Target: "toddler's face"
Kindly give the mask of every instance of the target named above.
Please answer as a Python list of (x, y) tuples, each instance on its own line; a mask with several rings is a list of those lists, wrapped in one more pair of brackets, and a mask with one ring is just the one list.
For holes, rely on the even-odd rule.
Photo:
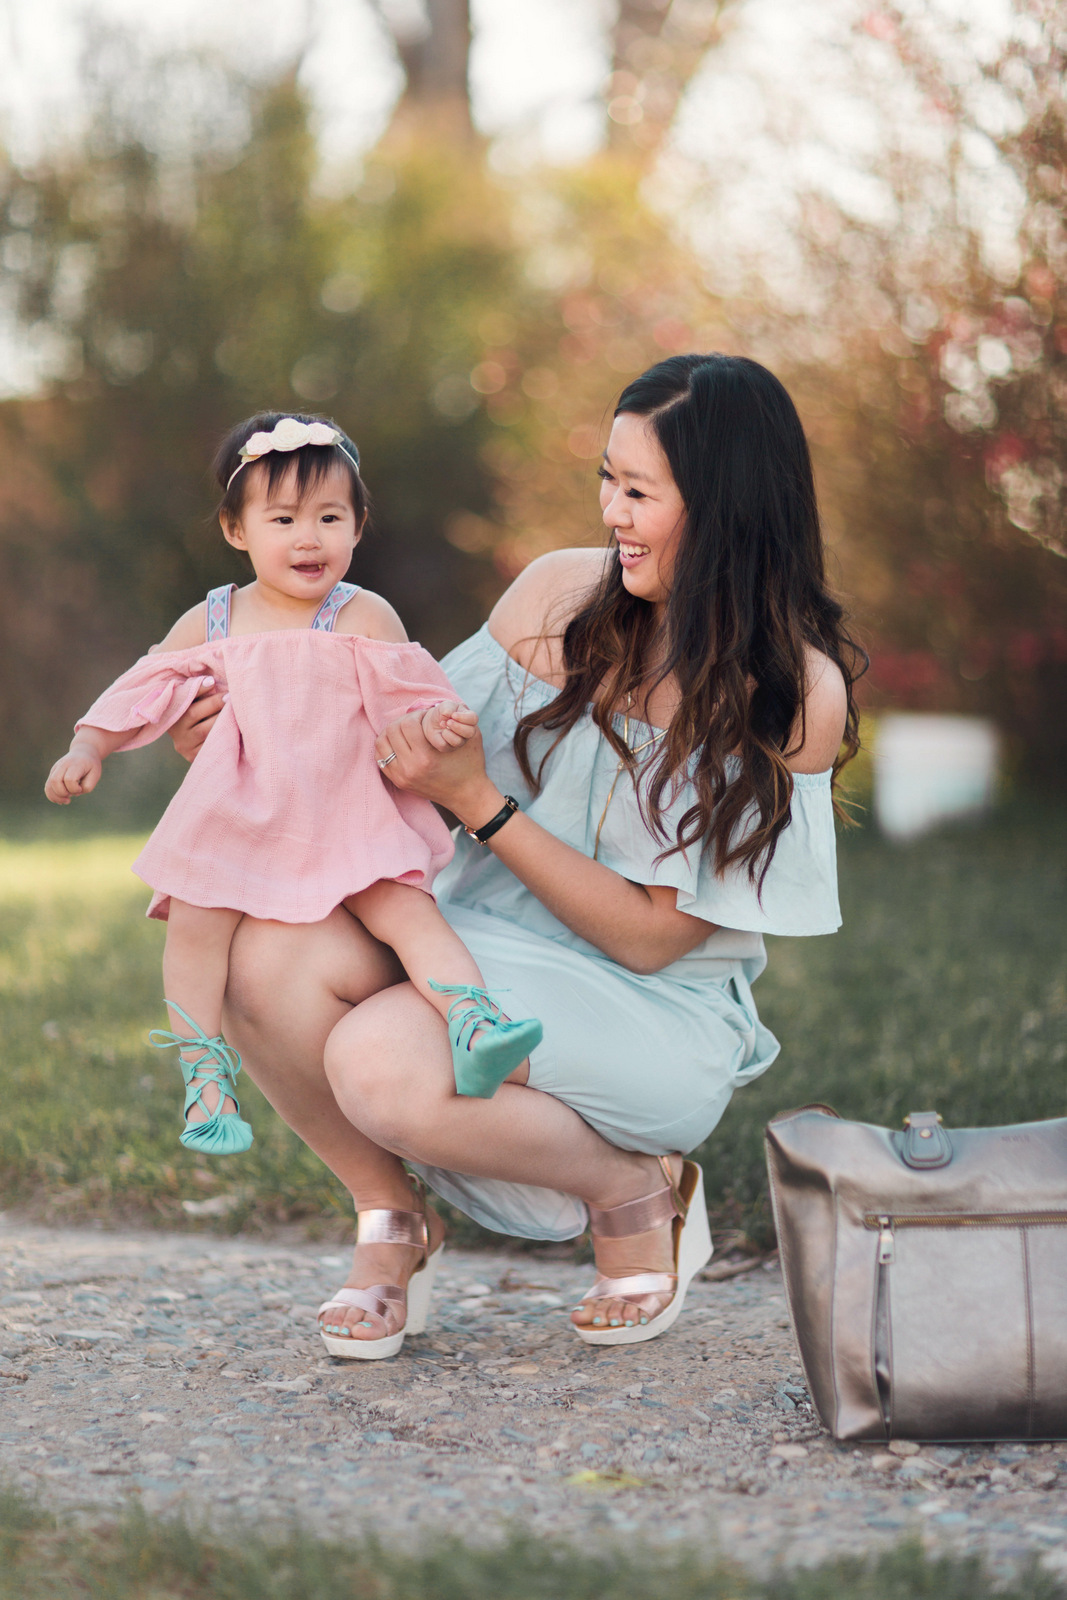
[(352, 503), (348, 474), (339, 466), (313, 486), (302, 501), (297, 500), (295, 468), (284, 476), (268, 498), (266, 471), (253, 466), (245, 469), (250, 477), (240, 523), (222, 529), (229, 543), (248, 553), (260, 585), (295, 599), (322, 600), (345, 574), (361, 532)]

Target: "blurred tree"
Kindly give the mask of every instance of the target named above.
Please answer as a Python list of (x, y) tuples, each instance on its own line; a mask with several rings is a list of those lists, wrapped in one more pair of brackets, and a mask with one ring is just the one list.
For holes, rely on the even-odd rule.
[(470, 107), (469, 66), (471, 31), (469, 0), (422, 0), (421, 6), (413, 0), (371, 0), (372, 6), (392, 42), (404, 73), (404, 88), (394, 110), (389, 137), (417, 137), (429, 131), (467, 143), (474, 143), (474, 130)]
[[(214, 526), (206, 467), (217, 439), (235, 419), (265, 405), (332, 410), (361, 443), (378, 528), (357, 559), (358, 577), (393, 597), (414, 635), (439, 652), (480, 621), (477, 560), (442, 539), (444, 520), (457, 508), (488, 510), (492, 484), (480, 451), (493, 428), (467, 378), (480, 355), (479, 308), (506, 299), (517, 276), (503, 199), (455, 147), (414, 146), (389, 166), (372, 166), (358, 194), (335, 201), (313, 194), (316, 159), (305, 102), (292, 76), (258, 85), (208, 62), (131, 60), (130, 45), (111, 36), (97, 50), (100, 102), (86, 147), (25, 172), (10, 166), (0, 175), (0, 241), (18, 316), (42, 357), (42, 394), (0, 404), (0, 456), (7, 490), (0, 518), (0, 566), (5, 652), (0, 694), (8, 738), (3, 785), (31, 793), (74, 716), (95, 691), (214, 583), (242, 573)], [(204, 108), (181, 123), (179, 102)]]
[[(818, 333), (838, 340), (835, 356), (801, 360), (797, 377), (817, 441), (847, 589), (860, 597), (873, 650), (868, 692), (883, 706), (974, 710), (995, 716), (1033, 778), (1067, 783), (1067, 378), (1067, 115), (1064, 96), (1067, 41), (1059, 8), (1045, 0), (1014, 0), (1014, 29), (996, 60), (952, 73), (927, 36), (897, 8), (868, 11), (861, 28), (885, 44), (923, 94), (933, 126), (944, 129), (943, 152), (924, 163), (914, 152), (883, 154), (878, 172), (893, 190), (897, 220), (890, 229), (860, 224), (820, 196), (804, 212), (812, 276), (823, 284), (826, 314)], [(1019, 256), (1014, 264), (989, 265), (984, 218), (967, 199), (973, 175), (962, 152), (978, 135), (994, 144), (1018, 186)], [(994, 133), (987, 126), (994, 87)]]
[(611, 32), (611, 73), (603, 91), (611, 149), (643, 158), (646, 164), (667, 137), (685, 91), (709, 50), (720, 41), (730, 14), (738, 9), (739, 0), (619, 0)]
[(495, 483), (494, 512), (488, 517), (459, 512), (451, 518), (446, 537), (462, 550), (491, 553), (502, 580), (513, 576), (546, 549), (605, 539), (597, 501), (595, 469), (607, 438), (614, 399), (628, 380), (668, 353), (737, 344), (719, 303), (704, 287), (698, 261), (646, 199), (642, 164), (610, 151), (576, 169), (542, 175), (516, 198), (517, 228), (523, 241), (527, 290), (479, 325), (488, 340), (470, 381), (482, 394), (496, 432), (483, 451)]
[(597, 502), (594, 467), (606, 440), (613, 399), (628, 380), (668, 353), (697, 348), (738, 347), (720, 303), (704, 286), (702, 265), (660, 201), (657, 166), (686, 89), (709, 49), (718, 43), (739, 0), (619, 0), (607, 24), (612, 70), (600, 88), (607, 135), (605, 150), (573, 168), (528, 171), (512, 186), (511, 205), (525, 284), (478, 324), (486, 343), (470, 380), (497, 429), (482, 453), (495, 484), (494, 509), (488, 517), (460, 509), (451, 517), (446, 537), (461, 551), (491, 554), (500, 579), (509, 579), (543, 550), (604, 538)]
[(469, 0), (379, 0), (375, 7), (396, 48), (406, 81), (391, 125), (354, 195), (330, 199), (314, 193), (317, 158), (295, 72), (262, 84), (203, 56), (150, 60), (121, 31), (95, 31), (86, 72), (96, 104), (83, 148), (47, 156), (31, 171), (0, 167), (0, 240), (17, 324), (39, 360), (40, 393), (0, 404), (0, 456), (8, 488), (0, 523), (4, 669), (0, 700), (10, 734), (3, 786), (33, 792), (43, 765), (88, 697), (212, 584), (242, 571), (214, 528), (206, 466), (217, 437), (242, 413), (268, 405), (332, 410), (361, 442), (378, 525), (357, 559), (358, 576), (394, 597), (412, 632), (439, 652), (476, 623), (506, 577), (538, 550), (595, 530), (592, 463), (611, 393), (651, 359), (707, 335), (714, 310), (695, 263), (646, 200), (642, 185), (702, 49), (718, 35), (727, 0), (620, 5), (610, 28), (614, 66), (631, 74), (633, 107), (621, 117), (616, 79), (604, 84), (606, 126), (628, 137), (584, 168), (509, 181), (492, 176), (469, 115)]

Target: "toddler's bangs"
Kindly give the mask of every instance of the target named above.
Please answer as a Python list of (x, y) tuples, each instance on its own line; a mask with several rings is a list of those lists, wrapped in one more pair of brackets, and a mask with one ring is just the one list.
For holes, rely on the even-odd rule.
[(340, 466), (344, 471), (353, 508), (358, 514), (360, 510), (360, 499), (357, 488), (358, 478), (350, 460), (337, 445), (306, 445), (293, 452), (273, 452), (246, 467), (231, 487), (236, 490), (242, 477), (248, 477), (252, 471), (267, 472), (267, 496), (272, 499), (295, 469), (295, 487), (297, 503), (301, 504)]

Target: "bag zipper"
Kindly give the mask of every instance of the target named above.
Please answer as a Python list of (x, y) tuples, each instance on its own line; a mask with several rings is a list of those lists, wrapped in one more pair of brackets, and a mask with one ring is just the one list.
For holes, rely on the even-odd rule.
[(883, 1265), (892, 1263), (895, 1257), (894, 1234), (895, 1229), (928, 1227), (944, 1229), (1067, 1226), (1067, 1211), (1037, 1211), (1033, 1212), (967, 1213), (864, 1214), (864, 1228), (879, 1232), (878, 1251), (878, 1264)]

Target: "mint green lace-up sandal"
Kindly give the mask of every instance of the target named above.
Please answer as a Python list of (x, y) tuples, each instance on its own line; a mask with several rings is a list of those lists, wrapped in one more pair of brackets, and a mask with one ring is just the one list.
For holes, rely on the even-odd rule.
[[(476, 986), (440, 984), (429, 978), (429, 985), (435, 992), (457, 997), (449, 1008), (447, 1018), (457, 1093), (466, 1097), (491, 1098), (499, 1087), (543, 1039), (542, 1024), (536, 1019), (508, 1020), (485, 989)], [(484, 1030), (475, 1038), (478, 1029)]]
[[(179, 1062), (186, 1087), (184, 1110), (186, 1125), (180, 1136), (181, 1144), (200, 1153), (218, 1155), (244, 1152), (253, 1144), (253, 1130), (240, 1116), (240, 1108), (235, 1091), (235, 1079), (241, 1068), (241, 1056), (219, 1036), (209, 1039), (181, 1007), (167, 1000), (168, 1008), (186, 1022), (195, 1037), (189, 1038), (164, 1030), (152, 1029), (148, 1038), (153, 1047), (159, 1049), (179, 1047)], [(204, 1102), (202, 1090), (212, 1081), (219, 1089), (218, 1105), (212, 1113)], [(188, 1122), (188, 1112), (198, 1104), (205, 1114), (206, 1121), (192, 1123)], [(183, 1050), (203, 1054), (194, 1062), (187, 1062), (180, 1057)], [(221, 1110), (227, 1097), (234, 1102), (235, 1112), (227, 1114)]]

